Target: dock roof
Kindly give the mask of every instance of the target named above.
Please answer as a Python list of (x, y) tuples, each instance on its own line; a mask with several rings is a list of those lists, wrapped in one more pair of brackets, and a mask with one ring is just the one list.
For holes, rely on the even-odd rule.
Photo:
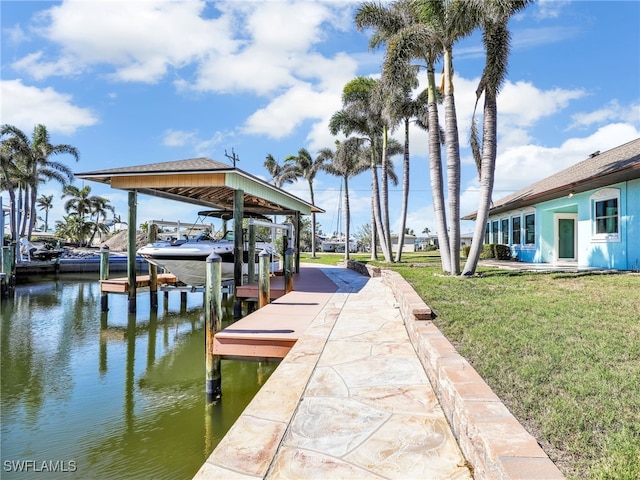
[(234, 191), (241, 189), (244, 193), (244, 212), (265, 215), (286, 215), (298, 212), (306, 216), (312, 213), (324, 213), (324, 210), (238, 168), (207, 158), (188, 159), (85, 172), (74, 174), (77, 178), (99, 182), (109, 185), (113, 188), (137, 192), (153, 196), (221, 210), (233, 210)]

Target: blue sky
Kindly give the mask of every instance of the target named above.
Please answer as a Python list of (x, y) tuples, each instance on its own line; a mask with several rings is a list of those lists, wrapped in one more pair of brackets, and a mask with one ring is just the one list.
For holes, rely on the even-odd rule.
[[(80, 162), (61, 156), (56, 159), (81, 172), (205, 156), (225, 163), (232, 150), (239, 156), (238, 168), (270, 181), (263, 164), (268, 153), (281, 162), (304, 146), (314, 155), (321, 148), (335, 146), (327, 127), (330, 116), (341, 107), (341, 87), (357, 75), (379, 76), (382, 52), (368, 50), (369, 32), (357, 32), (352, 21), (357, 3), (344, 1), (192, 1), (141, 0), (1, 1), (1, 123), (15, 125), (29, 134), (38, 122), (47, 125), (53, 143), (73, 144), (80, 152)], [(539, 1), (511, 20), (512, 44), (508, 78), (498, 99), (499, 119), (499, 145), (494, 200), (584, 159), (595, 150), (605, 151), (640, 136), (640, 1), (576, 1)], [(469, 127), (477, 83), (485, 59), (478, 33), (460, 42), (454, 50), (455, 90), (463, 158), (462, 214), (476, 211), (478, 182), (468, 146)], [(434, 228), (425, 132), (411, 131), (411, 192), (407, 226), (417, 233)], [(196, 221), (197, 206), (138, 196), (138, 223), (153, 219)], [(316, 204), (327, 212), (317, 217), (324, 234), (338, 229), (339, 179), (320, 173), (315, 182)], [(370, 221), (370, 177), (366, 174), (351, 180), (352, 233)], [(93, 194), (106, 197), (124, 219), (127, 214), (127, 194), (89, 181)], [(53, 184), (41, 188), (41, 194), (55, 194), (52, 221), (64, 216), (60, 186)], [(397, 231), (402, 188), (391, 187), (392, 230)], [(309, 200), (306, 181), (285, 187), (296, 196)], [(472, 225), (464, 221), (463, 231), (472, 231)]]

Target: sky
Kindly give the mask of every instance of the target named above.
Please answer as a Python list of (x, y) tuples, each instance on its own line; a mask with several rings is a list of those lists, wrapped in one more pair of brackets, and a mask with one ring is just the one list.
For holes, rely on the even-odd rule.
[[(281, 163), (304, 147), (315, 157), (321, 148), (333, 148), (337, 139), (328, 132), (329, 117), (342, 108), (341, 95), (344, 85), (357, 76), (379, 77), (384, 50), (369, 50), (370, 30), (357, 31), (352, 18), (359, 3), (342, 0), (325, 1), (71, 0), (60, 1), (0, 0), (1, 42), (0, 123), (14, 125), (30, 135), (37, 123), (47, 126), (52, 144), (71, 144), (81, 152), (79, 162), (67, 155), (53, 157), (78, 173), (126, 166), (204, 157), (231, 164), (229, 156), (238, 155), (237, 168), (271, 182), (263, 161), (269, 153)], [(498, 97), (498, 151), (494, 201), (587, 158), (594, 151), (604, 151), (640, 137), (640, 1), (557, 0), (535, 2), (509, 21), (512, 38), (507, 78)], [(476, 89), (485, 59), (479, 31), (454, 45), (455, 91), (462, 159), (461, 215), (477, 211), (478, 180), (468, 141)], [(428, 134), (411, 127), (411, 174), (407, 227), (419, 234), (427, 228), (435, 233), (428, 164)], [(340, 179), (320, 172), (314, 182), (315, 204), (327, 212), (316, 217), (323, 234), (344, 230)], [(196, 222), (198, 206), (138, 195), (138, 224), (151, 220)], [(365, 173), (350, 180), (351, 233), (370, 222), (370, 174)], [(95, 182), (75, 180), (74, 186), (91, 186), (91, 194), (105, 197), (124, 220), (127, 216), (127, 193)], [(59, 183), (41, 185), (39, 195), (54, 195), (54, 208), (49, 212), (50, 225), (65, 216)], [(390, 187), (391, 230), (398, 233), (403, 189)], [(310, 199), (306, 180), (284, 188), (305, 201)], [(462, 234), (473, 231), (473, 222), (462, 222)], [(401, 156), (394, 158), (397, 175), (402, 176)], [(393, 134), (403, 142), (402, 129)], [(8, 205), (8, 193), (3, 191), (3, 203)], [(427, 78), (422, 70), (421, 90)]]

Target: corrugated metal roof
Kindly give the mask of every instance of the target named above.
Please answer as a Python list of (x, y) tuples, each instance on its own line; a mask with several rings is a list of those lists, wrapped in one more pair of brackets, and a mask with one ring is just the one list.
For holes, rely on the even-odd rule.
[(303, 214), (324, 213), (323, 209), (317, 207), (242, 170), (208, 158), (195, 158), (190, 159), (122, 167), (74, 174), (77, 178), (90, 180), (110, 185), (117, 184), (117, 188), (135, 191), (149, 195), (193, 204), (215, 209), (228, 210), (233, 208), (234, 191), (241, 189), (244, 193), (244, 210), (249, 213), (268, 215), (280, 215), (298, 212)]
[[(571, 192), (578, 193), (633, 179), (640, 178), (640, 138), (604, 152), (595, 152), (586, 159), (564, 170), (524, 188), (493, 203), (490, 214), (494, 214), (525, 207), (566, 196)], [(465, 220), (475, 220), (476, 212), (462, 217)]]

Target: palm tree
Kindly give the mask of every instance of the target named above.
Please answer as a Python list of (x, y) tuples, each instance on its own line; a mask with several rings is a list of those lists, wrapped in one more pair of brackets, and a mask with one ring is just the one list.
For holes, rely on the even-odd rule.
[(76, 242), (81, 246), (85, 240), (91, 233), (94, 227), (93, 222), (86, 221), (77, 213), (72, 213), (62, 218), (63, 220), (56, 221), (56, 235), (71, 241)]
[(451, 263), (450, 259), (442, 167), (442, 157), (440, 145), (444, 137), (441, 133), (437, 104), (440, 99), (439, 91), (436, 87), (435, 76), (435, 63), (442, 55), (442, 49), (437, 30), (433, 27), (420, 16), (420, 3), (413, 0), (401, 0), (393, 4), (394, 11), (403, 11), (403, 27), (396, 31), (389, 28), (388, 32), (396, 32), (388, 38), (383, 70), (389, 75), (395, 78), (400, 78), (412, 72), (406, 65), (415, 59), (421, 60), (425, 65), (414, 64), (413, 68), (425, 68), (427, 73), (427, 109), (428, 113), (429, 139), (430, 178), (435, 218), (439, 234), (441, 263), (443, 271), (449, 271)]
[[(344, 85), (342, 99), (344, 108), (333, 115), (329, 125), (330, 132), (335, 135), (340, 131), (348, 136), (354, 133), (360, 134), (368, 140), (371, 148), (370, 167), (372, 178), (372, 222), (375, 226), (383, 254), (387, 263), (392, 261), (389, 239), (388, 224), (382, 216), (382, 212), (389, 210), (384, 208), (388, 203), (388, 197), (381, 197), (379, 179), (376, 167), (382, 151), (383, 143), (383, 123), (380, 110), (373, 101), (373, 94), (376, 87), (377, 81), (373, 79), (364, 77), (358, 77)], [(383, 162), (383, 172), (386, 172), (386, 166)], [(375, 245), (374, 240), (371, 245)]]
[[(405, 134), (405, 145), (403, 167), (403, 195), (400, 234), (398, 240), (398, 247), (395, 261), (399, 262), (401, 258), (404, 233), (408, 206), (410, 162), (409, 149), (409, 126), (411, 118), (420, 114), (420, 106), (411, 97), (412, 90), (418, 87), (417, 74), (418, 69), (411, 66), (409, 61), (405, 58), (404, 69), (400, 68), (397, 64), (395, 69), (384, 69), (378, 91), (383, 118), (393, 131), (396, 125), (404, 120)], [(364, 2), (358, 9), (355, 16), (356, 27), (361, 31), (366, 27), (373, 27), (374, 31), (369, 44), (370, 49), (377, 48), (391, 39), (399, 31), (413, 23), (415, 16), (411, 15), (409, 2), (396, 2), (387, 6), (373, 2)], [(383, 179), (382, 186), (386, 185)]]
[[(78, 218), (76, 221), (80, 223), (90, 225), (88, 232), (85, 237), (78, 237), (79, 242), (83, 244), (88, 236), (91, 235), (91, 242), (99, 229), (99, 217), (105, 218), (107, 210), (114, 212), (114, 208), (108, 205), (108, 200), (102, 197), (91, 195), (91, 186), (85, 186), (80, 189), (72, 184), (64, 187), (62, 197), (72, 197), (66, 201), (64, 207), (66, 212), (70, 212), (76, 214)], [(86, 220), (86, 216), (91, 217), (95, 215), (97, 221)], [(76, 228), (76, 231), (85, 231), (84, 227), (82, 228)]]
[[(1, 175), (0, 180), (0, 188), (5, 189), (8, 191), (10, 199), (10, 229), (12, 242), (17, 242), (16, 210), (17, 210), (15, 194), (14, 172), (15, 166), (9, 151), (5, 146), (4, 141), (0, 145), (0, 171)], [(2, 232), (3, 237), (4, 239), (4, 232)]]
[(109, 204), (109, 200), (103, 197), (98, 196), (94, 196), (91, 206), (91, 217), (95, 219), (93, 221), (94, 227), (93, 232), (89, 241), (90, 246), (91, 245), (97, 233), (104, 234), (109, 233), (109, 228), (105, 223), (108, 211), (115, 215), (115, 208)]
[[(78, 161), (79, 154), (76, 148), (67, 144), (52, 145), (50, 141), (49, 133), (44, 125), (40, 124), (34, 128), (31, 140), (19, 129), (10, 125), (3, 125), (1, 129), (2, 137), (9, 137), (3, 140), (3, 145), (13, 162), (17, 181), (12, 183), (18, 187), (20, 197), (24, 192), (24, 198), (19, 201), (18, 212), (22, 209), (25, 215), (22, 230), (25, 234), (26, 219), (29, 223), (26, 236), (30, 238), (37, 217), (36, 212), (36, 202), (39, 184), (47, 181), (54, 180), (65, 186), (73, 179), (73, 174), (70, 168), (61, 163), (50, 160), (51, 155), (70, 154)], [(16, 227), (20, 227), (18, 219)]]
[(44, 228), (44, 232), (48, 231), (48, 221), (49, 211), (53, 205), (53, 195), (43, 195), (37, 199), (37, 205), (40, 210), (45, 210)]
[(325, 170), (329, 173), (341, 177), (344, 185), (345, 238), (345, 260), (349, 260), (350, 218), (349, 189), (349, 179), (367, 170), (370, 166), (369, 161), (363, 148), (365, 139), (355, 137), (351, 137), (342, 142), (337, 141), (335, 152), (327, 148), (321, 150), (318, 155), (321, 160), (326, 163)]
[[(306, 149), (302, 148), (298, 152), (298, 156), (288, 156), (284, 161), (285, 164), (283, 174), (284, 180), (302, 178), (307, 180), (309, 187), (311, 204), (315, 206), (315, 202), (313, 186), (313, 182), (318, 172), (324, 169), (326, 158), (318, 156), (314, 159)], [(312, 258), (316, 258), (316, 214), (312, 211), (311, 215), (312, 227), (311, 241)]]
[(483, 10), (483, 41), (486, 53), (485, 67), (477, 91), (476, 107), (480, 97), (484, 93), (482, 145), (480, 146), (477, 136), (477, 128), (475, 122), (475, 111), (472, 129), (472, 147), (480, 181), (480, 194), (475, 227), (470, 250), (463, 269), (463, 275), (474, 275), (482, 248), (482, 242), (489, 213), (494, 182), (497, 151), (497, 96), (505, 78), (510, 47), (510, 35), (507, 25), (510, 17), (527, 6), (531, 0), (488, 1)]
[(272, 177), (273, 184), (280, 189), (286, 183), (290, 183), (293, 181), (290, 179), (283, 178), (284, 167), (278, 163), (278, 162), (271, 154), (267, 154), (264, 165), (267, 170)]
[(471, 34), (479, 24), (479, 6), (483, 3), (464, 0), (415, 0), (416, 7), (420, 21), (425, 22), (432, 30), (441, 45), (443, 56), (443, 87), (445, 118), (445, 137), (447, 157), (447, 176), (448, 182), (449, 216), (451, 220), (451, 227), (449, 237), (449, 243), (450, 261), (449, 272), (456, 275), (460, 273), (460, 187), (461, 183), (460, 174), (460, 151), (457, 118), (454, 95), (453, 74), (453, 47), (457, 41)]

